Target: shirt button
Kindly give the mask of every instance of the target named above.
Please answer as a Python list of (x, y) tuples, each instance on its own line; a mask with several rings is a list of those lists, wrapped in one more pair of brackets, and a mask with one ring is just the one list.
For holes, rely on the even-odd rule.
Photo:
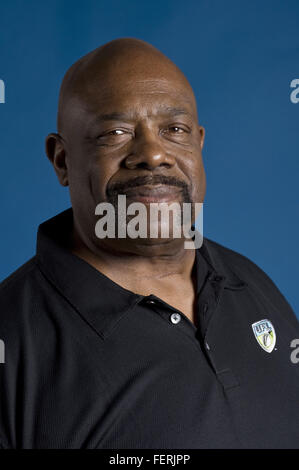
[(173, 324), (175, 324), (179, 323), (181, 319), (181, 315), (178, 313), (173, 313), (172, 315), (171, 313), (170, 319)]

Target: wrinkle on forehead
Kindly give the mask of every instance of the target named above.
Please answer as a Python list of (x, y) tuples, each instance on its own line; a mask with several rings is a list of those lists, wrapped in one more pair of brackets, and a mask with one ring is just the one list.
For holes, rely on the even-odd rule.
[(135, 91), (143, 95), (180, 93), (184, 96), (184, 100), (189, 101), (196, 113), (196, 100), (191, 86), (185, 76), (175, 64), (157, 49), (143, 41), (132, 38), (122, 38), (110, 42), (81, 58), (68, 70), (63, 80), (60, 91), (57, 123), (59, 132), (63, 125), (64, 121), (68, 120), (69, 113), (74, 114), (74, 97), (85, 103), (102, 102), (117, 97), (120, 87), (125, 94), (126, 89)]
[[(132, 100), (137, 101), (139, 96), (144, 96), (163, 95), (171, 99), (180, 101), (183, 103), (188, 103), (192, 109), (196, 99), (183, 87), (166, 80), (157, 79), (143, 80), (135, 80), (125, 79), (117, 85), (108, 83), (95, 87), (91, 87), (88, 91), (85, 87), (83, 99), (90, 103), (102, 105), (109, 103), (109, 100), (125, 102)], [(96, 87), (97, 92), (94, 91)]]

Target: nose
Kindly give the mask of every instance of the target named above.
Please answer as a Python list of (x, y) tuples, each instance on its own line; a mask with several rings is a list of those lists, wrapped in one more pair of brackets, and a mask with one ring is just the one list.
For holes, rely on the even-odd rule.
[(159, 142), (160, 136), (156, 135), (149, 131), (147, 131), (135, 137), (131, 153), (125, 158), (125, 166), (129, 169), (143, 168), (144, 169), (153, 170), (157, 167), (162, 166), (170, 168), (176, 163), (173, 155), (169, 155), (163, 146), (163, 142)]

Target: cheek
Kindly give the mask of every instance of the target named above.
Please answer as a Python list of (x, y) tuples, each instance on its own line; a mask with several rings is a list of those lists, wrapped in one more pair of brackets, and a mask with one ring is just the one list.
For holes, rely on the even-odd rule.
[(205, 194), (206, 188), (206, 181), (205, 172), (203, 164), (202, 156), (200, 151), (196, 149), (195, 151), (186, 152), (182, 161), (182, 169), (190, 183), (192, 190), (192, 198), (194, 202), (202, 202)]
[(111, 159), (100, 159), (89, 166), (88, 173), (88, 179), (91, 192), (93, 199), (96, 204), (106, 200), (106, 189), (108, 184), (110, 180), (118, 170), (118, 166), (114, 165)]
[(106, 196), (106, 190), (107, 184), (110, 179), (118, 169), (118, 162), (110, 156), (99, 154), (98, 149), (91, 148), (87, 146), (78, 145), (78, 147), (72, 149), (71, 156), (68, 169), (69, 177), (70, 192), (73, 199), (79, 202), (78, 199), (81, 199), (80, 205), (96, 206), (100, 202), (105, 200)]
[(202, 160), (200, 157), (200, 161), (194, 166), (194, 174), (192, 182), (193, 182), (193, 186), (194, 202), (203, 202), (204, 200), (205, 195), (206, 191), (206, 176)]
[(70, 195), (73, 207), (82, 208), (89, 212), (93, 210), (93, 206), (95, 206), (94, 200), (95, 196), (99, 197), (98, 196), (100, 184), (98, 181), (97, 175), (93, 174), (91, 166), (81, 161), (75, 161), (73, 160), (69, 166), (68, 171), (69, 187)]
[(196, 196), (195, 198), (196, 202), (204, 202), (205, 195), (206, 191), (206, 178), (204, 169), (202, 169), (201, 175), (198, 181), (196, 189)]

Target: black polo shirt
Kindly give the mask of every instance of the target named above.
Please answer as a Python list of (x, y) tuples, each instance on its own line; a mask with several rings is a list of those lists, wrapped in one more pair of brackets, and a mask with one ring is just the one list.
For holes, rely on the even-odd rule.
[[(154, 295), (142, 296), (126, 290), (68, 251), (64, 244), (64, 234), (69, 233), (72, 221), (72, 211), (68, 210), (38, 227), (37, 255), (2, 283), (0, 289), (0, 338), (5, 342), (5, 363), (0, 364), (0, 444), (4, 448), (183, 449), (214, 448), (299, 448), (299, 366), (290, 361), (290, 342), (299, 336), (298, 322), (288, 303), (267, 275), (247, 258), (205, 238), (202, 247), (196, 251), (198, 329), (184, 314)], [(266, 351), (255, 336), (252, 325), (266, 319), (276, 332), (276, 342), (272, 352)], [(270, 338), (262, 336), (266, 343)]]

